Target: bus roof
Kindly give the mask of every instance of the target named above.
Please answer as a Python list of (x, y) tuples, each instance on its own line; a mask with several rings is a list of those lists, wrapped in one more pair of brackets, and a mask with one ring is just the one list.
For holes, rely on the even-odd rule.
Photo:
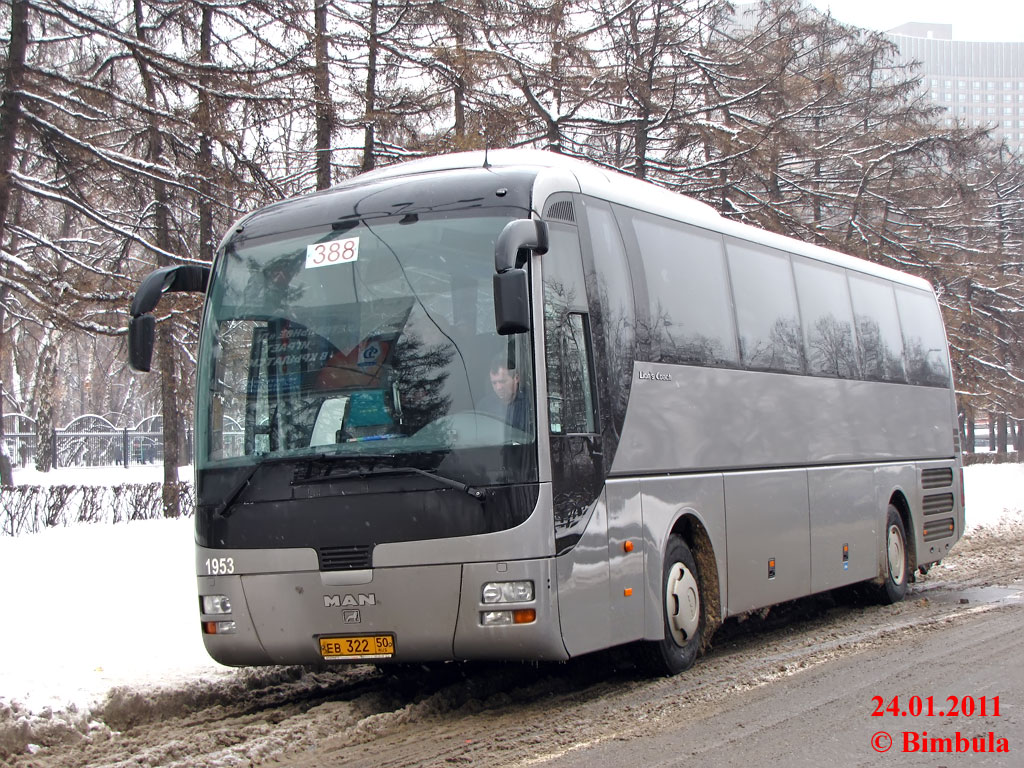
[(721, 216), (714, 208), (704, 203), (631, 176), (573, 157), (544, 150), (524, 149), (501, 149), (444, 154), (408, 161), (365, 173), (339, 184), (341, 188), (362, 183), (449, 170), (487, 167), (533, 169), (538, 172), (534, 187), (545, 190), (543, 197), (553, 191), (576, 191), (611, 202), (663, 216), (748, 241), (761, 244), (931, 292), (933, 288), (927, 280), (844, 253), (775, 233)]

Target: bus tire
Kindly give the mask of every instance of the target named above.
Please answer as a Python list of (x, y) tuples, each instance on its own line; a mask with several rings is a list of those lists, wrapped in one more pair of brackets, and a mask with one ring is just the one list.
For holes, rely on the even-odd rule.
[(887, 513), (885, 549), (885, 563), (883, 581), (878, 590), (878, 601), (883, 604), (893, 604), (903, 600), (907, 592), (910, 575), (909, 555), (906, 532), (900, 513), (894, 505), (889, 503)]
[(647, 667), (656, 674), (671, 675), (677, 674), (691, 667), (699, 654), (705, 622), (705, 605), (704, 592), (694, 557), (686, 542), (678, 536), (669, 537), (664, 559), (662, 584), (664, 637), (661, 641), (649, 641), (645, 644)]

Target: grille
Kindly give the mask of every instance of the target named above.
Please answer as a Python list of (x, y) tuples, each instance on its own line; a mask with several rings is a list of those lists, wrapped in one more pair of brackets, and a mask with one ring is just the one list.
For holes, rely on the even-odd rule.
[(372, 557), (372, 545), (350, 545), (348, 546), (322, 547), (318, 549), (319, 562), (321, 571), (335, 571), (344, 570), (367, 569), (371, 567)]
[(952, 469), (948, 467), (941, 467), (939, 468), (923, 469), (921, 473), (921, 484), (922, 488), (927, 489), (952, 486), (953, 475)]
[(576, 222), (573, 205), (570, 201), (563, 200), (552, 203), (547, 209), (546, 218), (550, 219), (554, 219), (574, 223)]
[(923, 514), (926, 516), (952, 512), (954, 505), (954, 498), (952, 493), (947, 493), (943, 494), (932, 494), (924, 496), (923, 501)]
[(951, 518), (944, 519), (926, 522), (923, 532), (923, 537), (925, 541), (932, 541), (949, 537), (953, 535), (955, 529), (954, 522)]

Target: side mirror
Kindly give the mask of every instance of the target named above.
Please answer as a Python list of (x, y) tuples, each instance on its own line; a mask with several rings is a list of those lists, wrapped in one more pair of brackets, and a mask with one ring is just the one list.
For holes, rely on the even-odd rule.
[(155, 319), (150, 313), (157, 305), (162, 295), (168, 292), (204, 292), (210, 275), (210, 268), (203, 265), (182, 265), (157, 269), (143, 279), (130, 306), (130, 318), (128, 331), (129, 363), (134, 370), (144, 372), (150, 371), (155, 337)]
[(507, 335), (528, 332), (530, 328), (529, 284), (526, 270), (519, 268), (496, 274), (493, 278), (493, 287), (496, 329), (498, 334)]
[(495, 274), (493, 281), (496, 331), (503, 336), (530, 331), (529, 283), (526, 270), (522, 268), (526, 259), (524, 251), (528, 249), (540, 254), (546, 253), (548, 246), (548, 228), (544, 221), (529, 219), (520, 219), (509, 222), (499, 235), (495, 248)]

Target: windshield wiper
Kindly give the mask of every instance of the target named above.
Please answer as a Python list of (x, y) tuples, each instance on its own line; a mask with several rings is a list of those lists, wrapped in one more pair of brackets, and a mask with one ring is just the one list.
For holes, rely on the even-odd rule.
[(339, 472), (329, 472), (325, 474), (293, 479), (293, 485), (299, 485), (331, 481), (339, 479), (362, 478), (384, 475), (400, 475), (415, 474), (429, 478), (440, 484), (463, 492), (481, 502), (487, 497), (483, 490), (449, 477), (411, 466), (387, 467), (365, 466), (356, 469)]
[(232, 487), (230, 492), (225, 496), (223, 501), (216, 507), (213, 513), (214, 516), (221, 516), (225, 518), (229, 517), (231, 513), (229, 509), (237, 500), (259, 470), (271, 463), (278, 463), (283, 460), (281, 457), (269, 459), (257, 460), (254, 464), (250, 466), (237, 482)]
[(226, 518), (230, 515), (229, 508), (238, 498), (262, 465), (259, 461), (247, 469), (247, 470), (232, 488), (230, 492), (225, 496), (223, 501), (217, 506), (213, 513), (214, 517), (221, 516)]

